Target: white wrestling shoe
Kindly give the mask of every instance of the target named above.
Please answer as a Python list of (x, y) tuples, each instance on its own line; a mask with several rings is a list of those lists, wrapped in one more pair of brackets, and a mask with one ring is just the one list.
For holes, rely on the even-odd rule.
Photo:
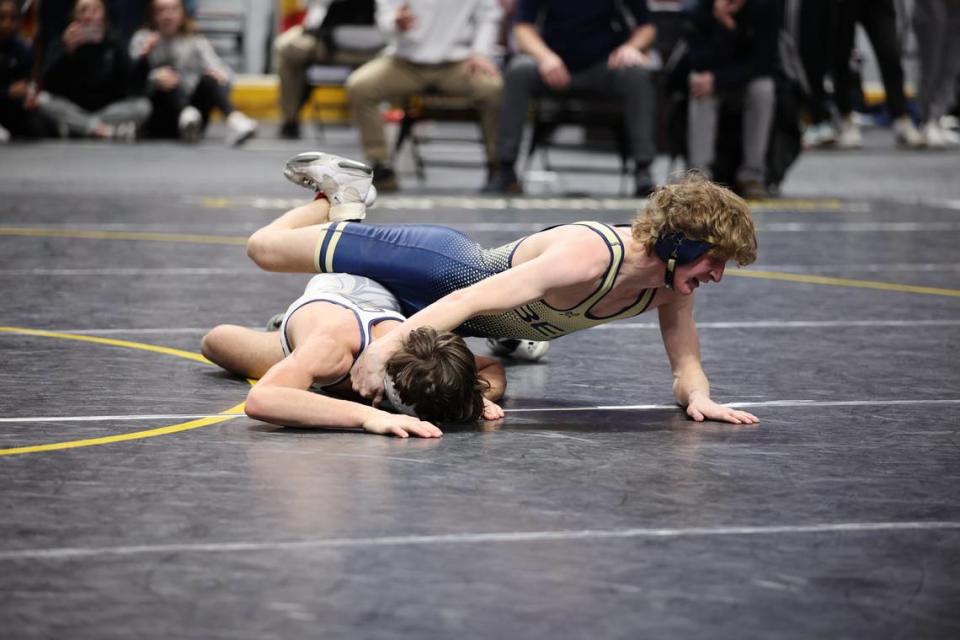
[(537, 341), (522, 339), (498, 338), (487, 338), (487, 345), (495, 355), (502, 356), (510, 356), (519, 359), (530, 361), (538, 361), (543, 358), (549, 349), (550, 345), (549, 341)]
[(284, 168), (284, 176), (295, 184), (309, 188), (327, 197), (331, 204), (330, 220), (334, 222), (345, 220), (359, 220), (365, 218), (366, 208), (375, 202), (377, 195), (376, 188), (372, 185), (373, 169), (365, 164), (334, 155), (320, 152), (304, 152), (288, 160)]

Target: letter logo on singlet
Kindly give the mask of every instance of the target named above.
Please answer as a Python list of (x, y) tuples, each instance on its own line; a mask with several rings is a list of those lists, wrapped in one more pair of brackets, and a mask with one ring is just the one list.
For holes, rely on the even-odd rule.
[(517, 308), (515, 311), (518, 317), (535, 330), (542, 335), (549, 338), (564, 334), (564, 330), (545, 320), (541, 320), (539, 315), (528, 305)]

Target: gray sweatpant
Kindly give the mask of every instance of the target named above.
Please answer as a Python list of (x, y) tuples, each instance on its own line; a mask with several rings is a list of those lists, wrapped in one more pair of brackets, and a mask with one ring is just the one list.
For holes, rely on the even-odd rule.
[(920, 78), (918, 94), (918, 101), (922, 116), (926, 121), (938, 119), (945, 114), (952, 101), (954, 81), (960, 71), (960, 0), (915, 0), (913, 22), (917, 40), (920, 65)]
[(650, 71), (638, 66), (615, 69), (608, 68), (605, 60), (586, 69), (571, 74), (571, 83), (565, 91), (555, 91), (544, 84), (533, 57), (518, 55), (511, 62), (505, 73), (497, 158), (500, 163), (513, 164), (517, 159), (531, 99), (544, 95), (563, 96), (565, 92), (593, 93), (602, 98), (617, 96), (623, 101), (624, 123), (634, 159), (638, 167), (645, 167), (653, 161), (656, 151), (654, 138), (656, 97)]
[(90, 112), (61, 96), (46, 93), (41, 95), (38, 106), (40, 112), (52, 119), (59, 129), (71, 134), (85, 136), (89, 135), (100, 125), (114, 125), (133, 121), (139, 127), (151, 116), (151, 105), (149, 99), (142, 97), (128, 98), (111, 104), (95, 112)]
[[(771, 125), (775, 107), (775, 86), (772, 78), (762, 77), (752, 80), (743, 91), (742, 138), (743, 162), (737, 172), (736, 179), (740, 182), (754, 181), (765, 182), (765, 161)], [(724, 92), (700, 99), (690, 98), (688, 105), (688, 167), (703, 170), (708, 173), (715, 157), (718, 112), (722, 101), (737, 96), (737, 93)]]

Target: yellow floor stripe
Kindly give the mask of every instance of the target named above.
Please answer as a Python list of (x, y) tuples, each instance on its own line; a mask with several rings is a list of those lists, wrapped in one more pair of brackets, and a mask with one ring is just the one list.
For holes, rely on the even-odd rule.
[[(222, 411), (218, 415), (162, 427), (116, 435), (78, 440), (0, 449), (0, 456), (5, 456), (86, 447), (154, 437), (199, 428), (226, 421), (243, 414), (245, 403), (241, 403)], [(48, 331), (18, 327), (0, 326), (0, 332), (11, 333), (21, 335), (78, 341), (139, 350), (173, 356), (212, 365), (211, 362), (198, 353), (162, 346), (116, 339)], [(256, 382), (248, 379), (248, 383), (252, 385)]]
[(187, 234), (178, 234), (143, 232), (124, 232), (120, 231), (53, 229), (0, 226), (0, 235), (39, 237), (59, 237), (68, 238), (151, 241), (233, 245), (245, 245), (248, 237)]
[(54, 332), (24, 328), (0, 326), (0, 332), (14, 333), (23, 335), (72, 340), (140, 350), (174, 356), (208, 364), (213, 364), (200, 354), (183, 350), (144, 343), (92, 336)]
[(736, 271), (730, 270), (725, 273), (731, 276), (795, 282), (820, 285), (860, 288), (951, 297), (960, 297), (960, 290), (955, 289), (939, 288), (892, 283), (852, 279), (812, 275), (750, 270), (746, 271)]
[(4, 456), (87, 447), (155, 437), (198, 428), (227, 421), (243, 414), (245, 403), (241, 403), (224, 411), (220, 415), (153, 429), (103, 437), (20, 447), (4, 449), (0, 449), (0, 456)]

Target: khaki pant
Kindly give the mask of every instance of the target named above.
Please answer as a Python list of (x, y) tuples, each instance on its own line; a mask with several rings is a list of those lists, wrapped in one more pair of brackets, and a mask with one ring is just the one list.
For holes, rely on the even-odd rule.
[(308, 89), (306, 75), (306, 70), (309, 65), (315, 62), (325, 61), (328, 56), (327, 48), (324, 43), (312, 34), (304, 31), (303, 26), (295, 26), (280, 34), (275, 41), (275, 48), (278, 64), (280, 106), (283, 122), (287, 123), (299, 121), (299, 111), (307, 95)]
[(361, 142), (367, 160), (372, 163), (387, 164), (390, 156), (385, 140), (380, 104), (385, 101), (398, 101), (429, 89), (440, 94), (468, 98), (479, 111), (487, 161), (494, 162), (502, 86), (502, 77), (469, 73), (466, 67), (466, 61), (437, 64), (419, 64), (388, 56), (384, 56), (370, 61), (359, 68), (348, 78), (346, 88), (353, 117), (360, 132)]

